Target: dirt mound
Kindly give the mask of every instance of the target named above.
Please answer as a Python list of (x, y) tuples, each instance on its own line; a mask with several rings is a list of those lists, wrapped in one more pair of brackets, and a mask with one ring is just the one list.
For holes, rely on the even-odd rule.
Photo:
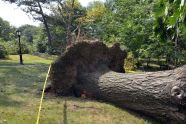
[(109, 48), (104, 43), (100, 42), (95, 42), (91, 43), (85, 42), (80, 42), (78, 43), (73, 45), (68, 48), (67, 49), (65, 53), (55, 61), (52, 65), (50, 74), (51, 86), (52, 91), (60, 95), (73, 95), (74, 93), (74, 84), (78, 83), (78, 77), (83, 73), (95, 72), (96, 71), (103, 72), (109, 70), (114, 70), (112, 71), (124, 73), (125, 72), (123, 67), (124, 59), (125, 59), (127, 55), (125, 51), (121, 51), (120, 46), (118, 43)]

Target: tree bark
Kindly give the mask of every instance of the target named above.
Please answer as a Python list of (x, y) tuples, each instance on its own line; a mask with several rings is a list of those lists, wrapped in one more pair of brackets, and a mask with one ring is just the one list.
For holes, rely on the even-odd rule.
[(69, 18), (67, 22), (69, 23), (67, 23), (66, 32), (66, 39), (67, 45), (71, 45), (72, 40), (71, 33), (71, 17), (69, 15)]
[(81, 23), (79, 23), (78, 26), (78, 31), (76, 40), (78, 43), (80, 38), (81, 32)]
[(128, 108), (142, 113), (163, 121), (176, 124), (176, 123), (181, 124), (185, 124), (186, 122), (186, 82), (186, 66), (175, 70), (158, 72), (153, 72), (134, 74), (126, 74), (114, 72), (113, 71), (103, 72), (83, 73), (78, 79), (78, 83), (74, 87), (79, 90), (83, 90), (87, 95), (87, 97), (99, 99), (116, 105), (123, 108)]

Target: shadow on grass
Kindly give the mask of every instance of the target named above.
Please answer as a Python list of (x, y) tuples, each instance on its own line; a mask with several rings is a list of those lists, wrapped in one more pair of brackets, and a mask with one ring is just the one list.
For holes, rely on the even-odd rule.
[[(131, 109), (125, 108), (119, 108), (121, 109), (136, 117), (137, 118), (141, 118), (149, 122), (151, 123), (149, 124), (164, 124), (162, 123), (158, 120), (154, 118), (149, 115), (139, 112), (141, 111), (136, 111)], [(114, 106), (118, 108), (120, 107), (113, 105)]]
[(32, 64), (34, 63), (27, 63), (29, 62), (25, 63), (24, 64), (24, 65), (22, 65), (19, 64), (21, 63), (17, 62), (12, 62), (4, 61), (0, 60), (0, 66), (11, 66), (9, 67), (14, 66), (21, 66), (25, 67), (23, 66), (25, 65), (26, 66), (31, 66), (29, 65), (37, 66), (42, 65), (46, 66), (50, 65), (43, 62), (39, 62)]
[(22, 104), (22, 102), (18, 101), (12, 99), (7, 96), (3, 95), (0, 95), (0, 106), (9, 107), (20, 107)]
[[(68, 119), (68, 111), (71, 111), (82, 110), (82, 112), (85, 111), (94, 111), (101, 112), (101, 113), (107, 109), (110, 110), (111, 108), (106, 105), (113, 106), (116, 108), (120, 110), (122, 110), (128, 113), (129, 115), (134, 116), (134, 117), (139, 119), (139, 120), (143, 119), (145, 122), (145, 124), (161, 124), (161, 122), (149, 116), (142, 113), (125, 108), (121, 108), (113, 104), (99, 100), (86, 99), (82, 98), (72, 97), (71, 96), (69, 97), (57, 96), (53, 94), (48, 93), (44, 95), (47, 100), (58, 98), (56, 99), (62, 99), (64, 102), (61, 103), (64, 104), (63, 113), (63, 124), (67, 124), (69, 120)], [(104, 105), (99, 106), (98, 107), (96, 103), (100, 103)], [(92, 102), (95, 104), (90, 104), (88, 103)], [(105, 106), (104, 107), (104, 108), (101, 107)], [(68, 102), (69, 104), (66, 103)], [(89, 104), (84, 104), (87, 103)]]
[[(47, 72), (48, 66), (49, 65), (45, 66), (39, 65), (37, 66), (32, 66), (14, 67), (1, 67), (0, 65), (0, 69), (2, 69), (2, 71), (0, 73), (1, 77), (0, 79), (0, 83), (3, 84), (4, 87), (9, 87), (14, 89), (14, 93), (23, 93), (28, 92), (34, 89), (41, 85), (37, 82), (43, 82), (45, 78), (45, 73)], [(38, 83), (38, 86), (33, 87), (34, 83)], [(11, 91), (12, 93), (12, 90)]]

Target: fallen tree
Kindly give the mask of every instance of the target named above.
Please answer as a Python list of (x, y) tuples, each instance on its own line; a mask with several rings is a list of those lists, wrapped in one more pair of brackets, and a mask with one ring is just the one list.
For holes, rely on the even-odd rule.
[(119, 44), (115, 44), (113, 47), (109, 48), (101, 42), (87, 43), (83, 41), (68, 48), (66, 52), (52, 64), (50, 75), (51, 85), (51, 91), (59, 95), (73, 95), (79, 97), (83, 94), (87, 97), (89, 97), (93, 99), (97, 99), (112, 103), (113, 104), (123, 108), (128, 108), (158, 119), (167, 123), (182, 124), (186, 123), (186, 66), (181, 67), (174, 70), (163, 71), (153, 72), (134, 74), (126, 74), (123, 68), (123, 63), (126, 56), (126, 52), (121, 50)]

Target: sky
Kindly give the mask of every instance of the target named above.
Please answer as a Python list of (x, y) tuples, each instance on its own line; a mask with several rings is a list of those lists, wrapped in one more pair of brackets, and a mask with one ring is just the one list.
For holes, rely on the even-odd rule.
[[(33, 20), (31, 16), (28, 15), (19, 8), (14, 4), (10, 4), (6, 2), (4, 2), (1, 0), (0, 1), (0, 17), (7, 21), (13, 26), (18, 27), (22, 25), (27, 24), (38, 26), (39, 24), (39, 22)], [(79, 0), (79, 1), (83, 6), (87, 6), (89, 2), (96, 1), (94, 0)], [(104, 0), (99, 0), (102, 1)]]

